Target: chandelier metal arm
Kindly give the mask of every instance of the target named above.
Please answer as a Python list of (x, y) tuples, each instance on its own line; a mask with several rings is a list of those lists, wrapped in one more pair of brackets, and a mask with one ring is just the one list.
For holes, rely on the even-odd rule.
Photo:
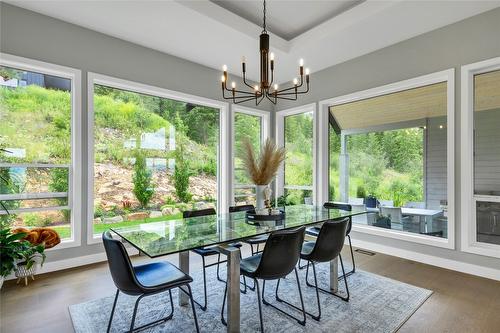
[[(293, 80), (293, 86), (278, 90), (278, 85), (274, 84), (274, 54), (270, 53), (269, 40), (269, 35), (266, 28), (266, 0), (264, 0), (263, 13), (263, 29), (259, 39), (260, 41), (260, 82), (253, 87), (247, 80), (246, 71), (246, 61), (244, 56), (242, 60), (242, 76), (244, 85), (243, 89), (250, 88), (250, 91), (240, 90), (236, 89), (236, 85), (233, 80), (230, 89), (227, 84), (228, 78), (227, 66), (223, 66), (222, 86), (221, 84), (223, 99), (231, 100), (236, 104), (243, 103), (254, 99), (257, 106), (265, 99), (269, 100), (272, 104), (277, 104), (277, 100), (281, 99), (294, 101), (298, 99), (298, 95), (308, 93), (310, 88), (309, 81), (309, 69), (304, 70), (304, 64), (302, 58), (299, 62), (299, 69), (300, 83), (295, 77)], [(300, 90), (304, 85), (304, 80), (306, 84), (305, 90)], [(226, 91), (230, 93), (226, 95)]]

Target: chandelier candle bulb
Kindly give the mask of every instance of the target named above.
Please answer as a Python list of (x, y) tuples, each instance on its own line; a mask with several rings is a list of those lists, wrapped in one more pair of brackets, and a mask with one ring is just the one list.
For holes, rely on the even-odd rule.
[(301, 67), (305, 66), (304, 65), (304, 60), (301, 58), (299, 61), (300, 68)]
[(310, 69), (308, 68), (305, 69), (305, 74), (308, 76), (310, 73)]
[(274, 54), (272, 51), (270, 54), (270, 60), (273, 61), (274, 61)]
[(297, 78), (295, 78), (293, 79), (293, 83), (295, 86), (299, 83), (298, 82)]
[(278, 84), (274, 84), (274, 90), (277, 91), (278, 89)]

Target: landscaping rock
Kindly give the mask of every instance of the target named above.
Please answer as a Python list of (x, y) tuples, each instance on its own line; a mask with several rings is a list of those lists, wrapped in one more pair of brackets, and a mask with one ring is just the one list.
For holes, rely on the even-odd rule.
[(207, 206), (205, 202), (202, 201), (194, 203), (194, 206), (196, 210), (198, 210), (205, 209)]
[(161, 212), (163, 216), (168, 216), (173, 214), (174, 208), (170, 207), (167, 207), (163, 208)]
[(162, 212), (160, 211), (152, 211), (149, 213), (149, 217), (151, 218), (155, 218), (160, 217), (162, 216)]
[(99, 217), (93, 219), (93, 224), (101, 224), (102, 222), (101, 218)]
[(143, 220), (149, 217), (149, 213), (147, 212), (134, 212), (136, 213), (131, 213), (126, 216), (126, 217), (128, 221)]
[(106, 224), (110, 224), (119, 223), (124, 221), (122, 216), (118, 215), (118, 216), (111, 217), (107, 217), (103, 218), (103, 223)]

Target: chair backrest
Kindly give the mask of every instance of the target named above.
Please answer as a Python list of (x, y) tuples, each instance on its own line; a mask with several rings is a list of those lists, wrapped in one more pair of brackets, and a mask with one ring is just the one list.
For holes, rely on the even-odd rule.
[(263, 251), (261, 260), (255, 274), (257, 278), (268, 279), (274, 279), (281, 278), (289, 274), (294, 268), (298, 261), (304, 238), (305, 227), (301, 227), (296, 229), (276, 231), (270, 234)]
[(425, 202), (407, 202), (405, 205), (406, 208), (412, 208), (425, 209)]
[(140, 294), (142, 293), (134, 273), (134, 270), (124, 246), (120, 241), (113, 239), (109, 231), (105, 231), (102, 236), (102, 238), (108, 261), (110, 272), (115, 285), (119, 290), (127, 294), (132, 295)]
[(248, 211), (254, 210), (256, 208), (252, 205), (241, 205), (239, 206), (230, 206), (229, 209), (229, 213), (237, 212)]
[(381, 209), (381, 214), (390, 218), (391, 222), (402, 222), (402, 211), (400, 207), (385, 207), (383, 206), (379, 209)]
[(324, 208), (331, 209), (337, 209), (347, 211), (352, 211), (352, 205), (347, 203), (339, 202), (325, 202), (323, 206)]
[(394, 207), (394, 201), (392, 200), (380, 200), (379, 203), (380, 203), (379, 206), (392, 207)]
[(216, 212), (214, 208), (208, 208), (206, 209), (199, 210), (185, 211), (183, 213), (183, 218), (187, 218), (205, 216), (212, 215), (216, 215)]
[(310, 259), (319, 262), (325, 262), (330, 261), (337, 257), (341, 251), (343, 247), (347, 229), (350, 218), (345, 218), (341, 220), (330, 220), (324, 223), (321, 228), (315, 243)]

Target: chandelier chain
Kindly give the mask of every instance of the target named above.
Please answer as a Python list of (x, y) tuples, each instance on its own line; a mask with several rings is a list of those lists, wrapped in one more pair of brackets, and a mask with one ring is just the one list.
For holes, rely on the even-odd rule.
[(264, 0), (263, 3), (263, 31), (261, 32), (265, 33), (267, 32), (266, 27), (266, 1)]

